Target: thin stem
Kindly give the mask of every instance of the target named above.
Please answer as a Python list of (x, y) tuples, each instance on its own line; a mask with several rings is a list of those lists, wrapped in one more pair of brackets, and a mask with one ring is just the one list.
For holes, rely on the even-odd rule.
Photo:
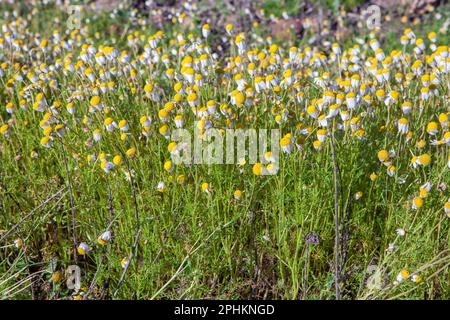
[(123, 271), (116, 288), (113, 294), (113, 298), (116, 296), (122, 284), (128, 269), (134, 256), (135, 256), (136, 247), (137, 247), (139, 239), (141, 234), (141, 230), (140, 229), (136, 235), (134, 243), (128, 259), (128, 261)]
[(61, 151), (64, 163), (66, 176), (67, 186), (69, 193), (71, 209), (71, 215), (72, 233), (74, 261), (77, 262), (78, 259), (77, 254), (77, 244), (75, 230), (75, 208), (74, 201), (71, 184), (69, 171), (66, 157), (63, 144), (61, 139), (60, 138), (60, 143)]
[(333, 167), (334, 189), (334, 207), (335, 213), (334, 217), (335, 223), (335, 247), (334, 251), (335, 257), (334, 267), (335, 279), (335, 288), (336, 300), (340, 300), (339, 275), (339, 215), (339, 198), (338, 171), (338, 167), (334, 143), (334, 131), (333, 129), (330, 141), (331, 141), (331, 146), (333, 162)]

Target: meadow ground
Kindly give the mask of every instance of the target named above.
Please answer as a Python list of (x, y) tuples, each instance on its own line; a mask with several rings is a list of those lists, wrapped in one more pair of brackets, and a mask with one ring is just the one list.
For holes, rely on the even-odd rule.
[[(332, 17), (323, 14), (302, 20), (302, 27), (296, 28), (296, 1), (286, 1), (287, 13), (268, 0), (260, 8), (236, 13), (233, 23), (227, 10), (209, 18), (204, 12), (216, 9), (193, 1), (143, 12), (123, 5), (112, 11), (96, 8), (96, 2), (73, 11), (49, 0), (1, 4), (0, 77), (0, 297), (4, 299), (270, 299), (450, 299), (450, 185), (450, 61), (448, 5), (440, 6), (419, 17), (382, 14), (381, 26), (370, 31), (362, 20), (356, 28), (351, 5), (334, 8)], [(226, 129), (278, 129), (282, 135), (256, 163), (239, 157), (231, 164), (175, 164), (175, 156), (187, 153), (187, 147), (171, 134), (182, 127), (194, 137), (194, 130), (208, 145), (208, 131), (225, 137)], [(74, 264), (80, 271), (80, 289), (69, 287)]]

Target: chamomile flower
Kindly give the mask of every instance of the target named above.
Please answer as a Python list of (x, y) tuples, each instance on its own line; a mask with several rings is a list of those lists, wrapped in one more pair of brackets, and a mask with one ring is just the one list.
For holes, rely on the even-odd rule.
[(171, 172), (173, 171), (173, 165), (171, 161), (169, 160), (170, 161), (166, 161), (163, 166), (165, 168), (163, 169), (170, 173)]
[(112, 235), (111, 231), (108, 230), (104, 232), (98, 237), (97, 241), (101, 246), (105, 245), (111, 241), (112, 237)]
[(47, 148), (50, 148), (52, 146), (53, 142), (51, 137), (46, 135), (42, 139), (41, 137), (40, 144), (43, 146)]
[(261, 163), (255, 163), (253, 166), (252, 170), (254, 175), (259, 176), (263, 174), (264, 168), (263, 164)]
[(417, 163), (422, 166), (426, 166), (430, 165), (431, 161), (431, 158), (429, 154), (425, 153), (425, 154), (420, 155), (417, 160)]
[(204, 181), (201, 185), (201, 187), (202, 191), (208, 194), (212, 191), (211, 190), (209, 183), (205, 182)]
[(23, 240), (19, 238), (18, 238), (14, 240), (14, 244), (15, 248), (19, 249), (22, 248), (23, 244)]
[(391, 165), (389, 166), (388, 166), (387, 170), (387, 174), (391, 177), (392, 177), (396, 174), (397, 168), (395, 166)]
[(114, 168), (115, 167), (114, 163), (106, 160), (102, 160), (100, 164), (101, 170), (102, 168), (105, 173), (110, 173)]
[(283, 137), (280, 142), (281, 148), (284, 153), (289, 153), (291, 152), (293, 143), (292, 142), (292, 137), (289, 135), (287, 135)]
[(412, 201), (412, 209), (416, 209), (416, 210), (421, 208), (423, 206), (424, 202), (424, 200), (420, 197), (415, 197)]
[(445, 204), (444, 207), (444, 212), (446, 213), (447, 217), (449, 217), (450, 219), (450, 197)]
[(418, 195), (422, 198), (426, 198), (427, 197), (430, 190), (431, 190), (432, 184), (431, 186), (430, 182), (426, 182), (426, 183), (421, 186), (420, 186), (419, 190), (420, 194)]
[(78, 245), (77, 249), (77, 253), (80, 255), (84, 255), (88, 254), (91, 250), (91, 249), (88, 244), (84, 243), (86, 242), (82, 242)]
[(390, 158), (389, 152), (388, 151), (383, 149), (378, 152), (378, 157), (379, 161), (383, 163), (387, 162)]
[(4, 124), (0, 126), (0, 134), (7, 138), (9, 137), (10, 132), (10, 128), (9, 124)]
[(128, 258), (129, 257), (126, 257), (122, 259), (120, 263), (122, 268), (124, 269), (128, 268), (128, 266), (130, 262)]
[(120, 131), (127, 132), (129, 130), (129, 126), (127, 120), (121, 120), (118, 125), (118, 126), (120, 130)]
[(420, 275), (414, 274), (411, 277), (411, 281), (415, 283), (417, 283), (417, 284), (422, 282), (422, 277)]
[(241, 190), (237, 189), (236, 189), (233, 194), (233, 196), (234, 200), (238, 201), (241, 200), (243, 193)]
[(399, 133), (403, 134), (407, 134), (409, 131), (409, 123), (408, 119), (404, 118), (402, 118), (398, 120), (398, 129)]
[(397, 283), (400, 283), (410, 277), (410, 273), (409, 270), (405, 269), (402, 269), (398, 275), (397, 275), (396, 279)]
[(163, 181), (159, 181), (157, 185), (156, 190), (161, 193), (165, 192), (165, 183)]
[(132, 147), (128, 149), (125, 153), (128, 158), (132, 159), (136, 157), (137, 153), (137, 151), (135, 147)]
[(210, 32), (210, 26), (208, 24), (204, 24), (202, 27), (202, 34), (204, 38), (207, 38)]

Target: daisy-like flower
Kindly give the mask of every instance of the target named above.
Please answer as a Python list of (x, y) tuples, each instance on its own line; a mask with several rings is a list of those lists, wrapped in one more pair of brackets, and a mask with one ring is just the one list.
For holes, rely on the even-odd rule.
[(333, 43), (332, 46), (332, 50), (334, 54), (339, 55), (340, 55), (342, 51), (341, 48), (338, 43)]
[(320, 142), (324, 142), (325, 141), (328, 134), (327, 129), (321, 129), (317, 130), (317, 138)]
[(408, 119), (404, 118), (402, 118), (398, 120), (398, 129), (399, 133), (403, 134), (407, 134), (409, 130), (409, 123)]
[(449, 217), (450, 219), (450, 197), (445, 204), (444, 207), (444, 212), (446, 213), (447, 217)]
[(378, 155), (378, 158), (380, 162), (385, 163), (389, 162), (390, 158), (390, 155), (388, 151), (383, 149), (384, 150), (380, 150), (377, 155)]
[(164, 138), (169, 139), (171, 134), (171, 132), (168, 125), (167, 124), (163, 124), (161, 127), (160, 125), (159, 132)]
[(90, 99), (90, 105), (92, 109), (96, 110), (100, 110), (101, 106), (101, 100), (100, 96), (96, 96), (98, 95), (94, 96)]
[(427, 133), (434, 136), (435, 135), (438, 133), (439, 126), (437, 122), (432, 121), (427, 124), (427, 128), (426, 129)]
[(389, 166), (388, 166), (387, 170), (387, 174), (391, 177), (392, 177), (396, 174), (397, 168), (395, 166), (391, 165)]
[(158, 114), (159, 118), (162, 123), (163, 121), (163, 123), (168, 121), (169, 117), (169, 113), (167, 109), (165, 108), (164, 108), (160, 110), (159, 109)]
[(126, 257), (122, 259), (121, 262), (121, 267), (124, 269), (128, 267), (130, 261), (129, 261), (128, 257)]
[(400, 228), (396, 229), (396, 231), (397, 235), (402, 237), (405, 236), (406, 232), (404, 229)]
[(239, 55), (240, 55), (244, 54), (246, 45), (245, 40), (245, 36), (242, 34), (238, 34), (235, 39), (235, 43), (237, 46), (238, 47), (238, 51)]
[(171, 172), (173, 171), (173, 165), (171, 161), (169, 160), (165, 162), (163, 166), (165, 168), (163, 169), (170, 173)]
[(10, 103), (7, 103), (5, 108), (7, 113), (12, 114), (15, 110), (16, 109), (13, 103), (9, 102)]
[(47, 148), (50, 148), (52, 146), (53, 142), (50, 136), (44, 136), (40, 141), (41, 145)]
[(238, 201), (241, 200), (242, 196), (242, 194), (243, 194), (241, 190), (237, 189), (236, 189), (233, 194), (233, 196), (234, 200)]
[(117, 155), (113, 157), (113, 162), (114, 166), (120, 166), (122, 163), (123, 162), (122, 157), (121, 155)]
[(412, 201), (412, 209), (416, 209), (415, 210), (419, 209), (423, 206), (424, 202), (424, 200), (420, 197), (415, 197)]
[(47, 101), (43, 93), (38, 93), (36, 96), (35, 101), (33, 105), (33, 109), (39, 112), (43, 112), (47, 109), (48, 105), (47, 106)]
[(320, 113), (314, 105), (310, 105), (312, 106), (308, 106), (306, 110), (309, 116), (310, 116), (314, 119), (316, 119), (319, 115)]
[(202, 191), (208, 194), (211, 192), (210, 186), (209, 183), (205, 182), (203, 182), (201, 186)]
[(356, 108), (357, 104), (356, 94), (353, 92), (349, 92), (346, 96), (346, 101), (347, 107), (350, 111), (351, 110), (355, 108)]
[(199, 102), (199, 99), (196, 93), (194, 92), (190, 93), (187, 97), (187, 100), (190, 106), (193, 107), (197, 106)]
[(14, 244), (15, 248), (19, 249), (22, 248), (23, 244), (23, 240), (19, 238), (14, 240)]
[(313, 148), (318, 151), (319, 151), (322, 149), (322, 145), (323, 146), (321, 141), (319, 140), (315, 140), (313, 143)]
[(78, 246), (77, 249), (77, 253), (80, 255), (84, 255), (88, 254), (91, 250), (91, 249), (85, 242), (81, 242)]
[(100, 164), (100, 166), (103, 170), (105, 173), (109, 173), (113, 170), (115, 166), (114, 163), (106, 160), (102, 160)]
[(234, 35), (233, 34), (233, 30), (234, 28), (233, 24), (227, 24), (225, 27), (226, 33), (230, 36)]
[(410, 276), (410, 272), (406, 269), (402, 269), (398, 275), (397, 275), (396, 279), (397, 283), (400, 283), (406, 279)]
[(148, 116), (143, 116), (140, 118), (140, 122), (141, 126), (146, 127), (150, 127), (152, 123), (152, 118)]
[(176, 115), (174, 119), (175, 126), (178, 128), (183, 128), (184, 124), (184, 119), (182, 115)]
[(396, 91), (391, 91), (387, 96), (384, 102), (386, 106), (389, 106), (396, 103), (397, 102), (399, 97), (399, 93)]
[(125, 178), (126, 181), (130, 182), (133, 180), (131, 179), (135, 177), (135, 171), (133, 169), (127, 170), (129, 169), (124, 169), (121, 171), (123, 171)]
[(422, 198), (426, 198), (427, 197), (430, 190), (431, 190), (432, 184), (431, 186), (430, 182), (426, 182), (426, 183), (421, 186), (420, 186), (419, 190), (420, 194), (419, 196)]
[(105, 245), (110, 242), (111, 238), (112, 240), (112, 235), (111, 231), (108, 230), (104, 232), (98, 237), (97, 241), (101, 246)]
[(165, 185), (163, 181), (159, 181), (157, 185), (156, 190), (161, 193), (163, 193), (165, 190)]
[(421, 155), (420, 155), (417, 160), (417, 162), (419, 165), (426, 166), (430, 165), (431, 161), (431, 156), (426, 153)]
[(231, 92), (231, 101), (233, 105), (240, 106), (245, 102), (246, 98), (245, 94), (244, 93), (237, 90), (235, 90)]
[(410, 114), (412, 110), (412, 103), (408, 101), (404, 101), (406, 102), (403, 102), (401, 106), (402, 112), (406, 115)]
[(0, 134), (6, 137), (7, 139), (9, 136), (10, 132), (10, 128), (9, 124), (4, 124), (0, 126)]
[(177, 155), (178, 155), (180, 150), (177, 147), (177, 143), (175, 142), (170, 142), (167, 148), (169, 152), (172, 156)]
[[(195, 71), (193, 68), (189, 67), (183, 67), (181, 71), (181, 72), (183, 76), (189, 84), (190, 84), (194, 83), (195, 77)], [(188, 101), (191, 103), (192, 101), (196, 101), (195, 99), (193, 100), (188, 97)]]
[(94, 141), (98, 142), (99, 141), (100, 141), (102, 136), (101, 131), (100, 129), (95, 129), (93, 132), (93, 137)]
[(120, 130), (120, 131), (127, 132), (129, 130), (129, 126), (127, 120), (121, 120), (118, 125), (118, 126)]
[(372, 50), (375, 51), (379, 49), (380, 48), (380, 44), (377, 39), (373, 39), (371, 40), (370, 40), (369, 44)]
[(262, 163), (255, 163), (253, 166), (252, 170), (254, 175), (259, 176), (263, 174), (264, 172), (264, 167)]
[(64, 124), (59, 124), (55, 126), (54, 130), (59, 137), (63, 137), (64, 134), (66, 129)]
[(288, 134), (282, 138), (280, 142), (281, 148), (284, 153), (289, 153), (291, 152), (293, 143), (292, 142), (292, 138), (290, 134)]
[(204, 38), (207, 38), (210, 32), (210, 26), (208, 24), (204, 24), (202, 27), (202, 34)]
[(278, 167), (276, 163), (269, 163), (265, 168), (264, 172), (269, 175), (273, 175), (277, 173), (278, 171)]
[(108, 132), (112, 132), (115, 128), (119, 128), (118, 127), (116, 123), (112, 118), (109, 117), (105, 119), (104, 122), (105, 127)]
[(415, 283), (417, 283), (417, 284), (422, 282), (422, 277), (420, 275), (414, 274), (411, 277), (411, 281)]
[(362, 198), (363, 196), (363, 192), (359, 191), (357, 192), (356, 192), (354, 197), (356, 201), (357, 200), (358, 200)]
[(72, 102), (69, 102), (66, 106), (66, 108), (69, 114), (74, 114), (75, 110), (75, 108)]
[(131, 159), (135, 158), (137, 153), (137, 152), (136, 148), (132, 147), (130, 148), (125, 152), (126, 156), (130, 158)]

